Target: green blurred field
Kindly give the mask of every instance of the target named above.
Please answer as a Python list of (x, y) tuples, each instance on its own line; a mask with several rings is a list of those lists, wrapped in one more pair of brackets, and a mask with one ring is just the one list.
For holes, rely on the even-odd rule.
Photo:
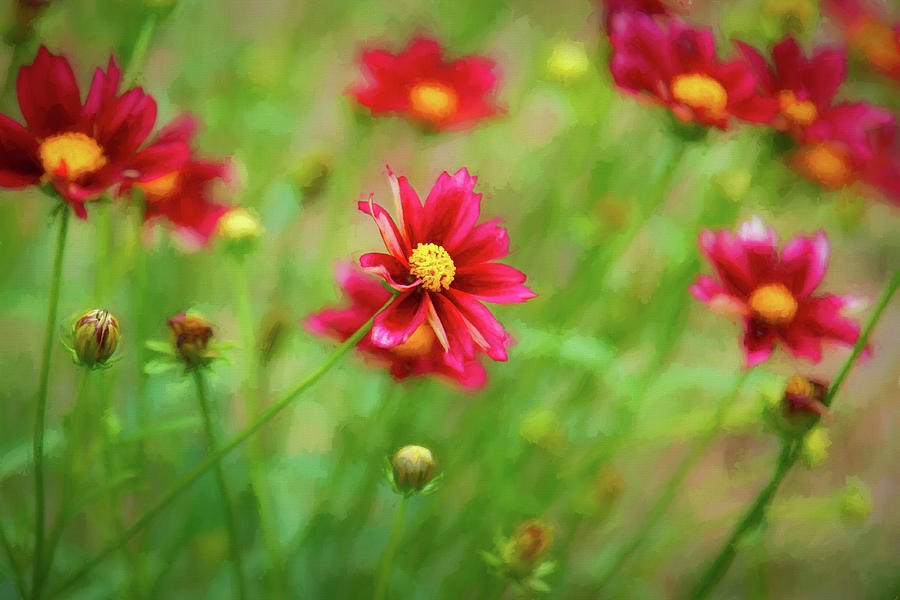
[[(503, 218), (514, 252), (504, 261), (524, 271), (538, 298), (525, 304), (491, 307), (517, 340), (508, 363), (490, 363), (488, 388), (470, 395), (431, 379), (398, 383), (351, 355), (263, 431), (263, 473), (272, 498), (290, 598), (365, 598), (387, 539), (397, 499), (382, 479), (383, 458), (401, 444), (416, 443), (432, 448), (445, 478), (439, 493), (411, 500), (389, 598), (497, 598), (503, 593), (479, 554), (522, 520), (539, 516), (555, 526), (550, 598), (670, 598), (685, 593), (770, 472), (778, 438), (764, 431), (751, 380), (670, 510), (633, 557), (601, 591), (597, 579), (639, 526), (662, 487), (733, 386), (742, 364), (737, 328), (688, 296), (687, 286), (703, 268), (695, 243), (702, 227), (727, 228), (758, 214), (777, 228), (782, 239), (823, 228), (832, 240), (832, 262), (823, 289), (874, 298), (900, 261), (898, 210), (851, 194), (823, 193), (771, 157), (771, 142), (762, 130), (746, 127), (691, 143), (682, 156), (665, 114), (617, 93), (607, 72), (598, 14), (590, 2), (393, 2), (183, 1), (158, 27), (139, 81), (158, 100), (160, 123), (187, 109), (206, 123), (198, 143), (207, 157), (231, 156), (240, 178), (224, 195), (257, 210), (267, 231), (250, 269), (254, 317), (261, 333), (279, 327), (280, 337), (263, 364), (264, 404), (317, 367), (333, 346), (304, 332), (297, 321), (334, 300), (333, 265), (382, 248), (377, 230), (355, 203), (370, 194), (390, 205), (385, 164), (425, 194), (440, 172), (466, 167), (479, 178), (483, 218)], [(167, 338), (166, 318), (193, 307), (217, 325), (217, 340), (240, 340), (233, 305), (234, 263), (217, 247), (186, 254), (161, 227), (153, 231), (145, 258), (138, 259), (134, 214), (121, 205), (90, 206), (90, 221), (72, 221), (59, 323), (102, 305), (118, 316), (123, 328), (122, 362), (93, 378), (96, 440), (110, 439), (110, 452), (95, 447), (87, 488), (126, 474), (134, 476), (122, 492), (91, 504), (63, 536), (53, 577), (73, 571), (205, 455), (192, 385), (179, 375), (140, 376), (148, 352), (135, 340)], [(776, 499), (765, 529), (748, 541), (714, 598), (896, 598), (900, 591), (897, 438), (900, 306), (893, 305), (873, 335), (875, 355), (852, 372), (835, 404), (829, 459), (815, 470), (795, 469)], [(30, 556), (32, 537), (31, 426), (54, 234), (48, 200), (37, 192), (3, 191), (0, 205), (0, 516), (23, 559)], [(357, 53), (367, 39), (398, 49), (422, 31), (434, 34), (453, 55), (486, 54), (499, 62), (505, 116), (465, 133), (423, 134), (402, 119), (370, 119), (354, 109), (344, 90), (358, 78)], [(122, 551), (100, 564), (68, 598), (230, 598), (227, 540), (213, 477), (207, 475)], [(40, 41), (71, 58), (83, 91), (95, 65), (105, 64), (111, 50), (125, 64), (148, 14), (162, 8), (117, 0), (59, 0), (36, 22), (36, 38), (0, 48), (4, 72), (31, 60)], [(252, 599), (274, 597), (243, 447), (224, 462), (237, 499)], [(781, 38), (780, 22), (752, 0), (701, 6), (693, 21), (716, 24), (723, 41), (736, 34), (759, 45)], [(52, 363), (48, 441), (49, 509), (56, 510), (61, 418), (70, 411), (77, 372), (58, 346)], [(248, 423), (240, 390), (242, 348), (210, 378), (214, 401), (228, 433)], [(554, 44), (570, 39), (585, 45), (593, 67), (573, 82), (554, 81), (545, 64)], [(856, 97), (900, 107), (897, 90), (853, 69), (848, 87)], [(858, 477), (871, 491), (873, 510), (861, 518), (848, 517), (840, 499), (848, 477)], [(834, 350), (811, 373), (831, 378), (846, 354)], [(134, 298), (135, 261), (146, 260), (147, 296)], [(764, 368), (788, 375), (799, 365), (780, 352)], [(0, 570), (0, 599), (17, 597), (4, 560)], [(13, 87), (6, 85), (0, 111), (19, 118)]]

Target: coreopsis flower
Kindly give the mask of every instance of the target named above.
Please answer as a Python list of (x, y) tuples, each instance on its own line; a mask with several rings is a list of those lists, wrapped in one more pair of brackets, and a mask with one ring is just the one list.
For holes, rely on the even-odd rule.
[[(133, 185), (141, 190), (145, 197), (145, 220), (150, 221), (163, 219), (171, 223), (187, 242), (194, 245), (201, 245), (207, 242), (216, 229), (220, 219), (230, 211), (231, 207), (216, 203), (212, 197), (212, 189), (217, 180), (226, 182), (231, 178), (227, 162), (199, 160), (193, 153), (177, 168), (161, 173), (155, 169), (148, 173), (143, 162), (138, 162), (129, 173), (131, 177), (123, 188)], [(197, 125), (195, 119), (189, 115), (182, 115), (160, 131), (154, 140), (155, 145), (181, 143), (189, 146), (195, 133)]]
[(72, 325), (73, 356), (79, 364), (89, 367), (101, 366), (105, 364), (115, 352), (121, 337), (120, 327), (116, 318), (106, 310), (95, 309), (78, 318)]
[(435, 40), (417, 37), (408, 48), (396, 55), (382, 49), (368, 49), (363, 52), (361, 60), (366, 70), (366, 82), (352, 87), (350, 92), (360, 104), (368, 108), (373, 115), (400, 114), (412, 118), (427, 128), (435, 130), (463, 129), (474, 126), (477, 122), (500, 112), (495, 98), (497, 77), (494, 61), (482, 56), (469, 56), (454, 60), (445, 60), (443, 49)]
[(806, 178), (828, 189), (840, 189), (861, 180), (876, 178), (875, 172), (891, 155), (891, 146), (896, 134), (896, 120), (888, 110), (863, 103), (837, 105), (821, 114), (814, 124), (805, 129), (805, 143), (792, 155), (791, 164), (794, 169)]
[(172, 342), (176, 356), (184, 362), (188, 367), (201, 366), (208, 363), (218, 355), (210, 351), (209, 342), (213, 335), (212, 326), (204, 319), (197, 315), (188, 315), (183, 312), (166, 321), (172, 332)]
[(736, 236), (726, 230), (715, 232), (706, 230), (700, 234), (699, 246), (719, 277), (702, 276), (689, 288), (692, 294), (712, 308), (741, 320), (746, 330), (742, 341), (748, 367), (760, 364), (768, 358), (779, 340), (794, 356), (820, 362), (822, 355), (822, 342), (833, 342), (852, 347), (861, 332), (858, 323), (842, 315), (841, 311), (853, 303), (854, 299), (848, 296), (812, 295), (825, 276), (830, 250), (828, 239), (822, 231), (810, 237), (795, 237), (779, 253), (776, 232), (771, 228), (766, 228), (757, 217), (740, 227)]
[(508, 303), (528, 300), (536, 296), (524, 283), (526, 275), (511, 267), (494, 261), (508, 254), (509, 239), (504, 228), (499, 227), (496, 220), (478, 224), (481, 195), (474, 193), (476, 179), (464, 168), (451, 175), (442, 172), (423, 205), (406, 179), (389, 173), (398, 218), (396, 224), (385, 209), (371, 200), (359, 202), (359, 209), (373, 217), (389, 253), (368, 253), (359, 258), (364, 269), (381, 277), (399, 294), (386, 309), (375, 317), (371, 333), (372, 344), (382, 348), (395, 348), (409, 341), (418, 332), (420, 336), (434, 336), (443, 351), (446, 364), (457, 373), (464, 373), (467, 365), (481, 351), (495, 360), (506, 361), (510, 336), (482, 302)]
[(826, 0), (825, 7), (841, 23), (843, 33), (850, 47), (875, 69), (895, 79), (900, 80), (900, 22), (890, 25), (886, 16), (866, 0)]
[(796, 39), (786, 37), (772, 49), (773, 68), (769, 67), (764, 57), (754, 48), (743, 42), (736, 42), (765, 94), (778, 101), (779, 112), (773, 116), (772, 123), (776, 128), (790, 132), (802, 140), (805, 129), (814, 124), (823, 113), (830, 108), (835, 95), (846, 74), (846, 57), (844, 52), (827, 47), (818, 47), (813, 55), (807, 59)]
[(556, 562), (543, 560), (552, 542), (554, 535), (553, 528), (542, 519), (530, 519), (519, 524), (510, 538), (501, 537), (495, 540), (495, 552), (482, 552), (482, 558), (493, 568), (497, 574), (510, 582), (520, 595), (530, 594), (534, 592), (548, 593), (552, 590), (543, 579), (555, 571)]
[(617, 84), (626, 90), (668, 107), (679, 120), (726, 129), (732, 117), (754, 122), (768, 122), (778, 110), (778, 101), (760, 95), (757, 88), (759, 84), (750, 68), (742, 61), (723, 63), (716, 56), (713, 37), (710, 30), (693, 29), (674, 18), (662, 25), (644, 13), (621, 13), (610, 39), (614, 50), (609, 66)]
[(64, 57), (52, 54), (42, 45), (33, 63), (20, 68), (17, 81), (18, 101), (27, 126), (22, 125), (5, 115), (0, 115), (0, 187), (18, 188), (50, 182), (80, 217), (86, 218), (85, 202), (97, 198), (108, 189), (122, 182), (124, 174), (138, 165), (147, 176), (156, 176), (180, 167), (188, 157), (189, 150), (183, 142), (155, 143), (140, 149), (153, 127), (156, 116), (156, 102), (139, 87), (118, 94), (121, 73), (111, 57), (106, 71), (96, 70), (87, 98), (83, 104), (72, 68)]
[[(486, 373), (477, 356), (465, 361), (460, 369), (450, 364), (449, 357), (428, 323), (424, 322), (404, 342), (388, 349), (374, 344), (371, 330), (357, 343), (357, 348), (377, 363), (387, 366), (395, 379), (400, 380), (408, 377), (433, 373), (453, 380), (465, 388), (478, 389), (486, 383)], [(336, 270), (336, 280), (349, 304), (342, 308), (328, 308), (308, 317), (305, 323), (307, 330), (314, 334), (328, 336), (342, 341), (347, 339), (368, 321), (391, 297), (391, 293), (374, 277), (351, 264), (340, 264)]]

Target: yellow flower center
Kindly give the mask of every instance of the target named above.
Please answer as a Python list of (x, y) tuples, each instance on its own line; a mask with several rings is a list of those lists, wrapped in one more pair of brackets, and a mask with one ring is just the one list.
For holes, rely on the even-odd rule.
[(798, 100), (792, 90), (782, 90), (779, 95), (780, 112), (786, 118), (801, 126), (808, 126), (815, 122), (818, 116), (817, 106), (809, 100)]
[(678, 75), (671, 84), (672, 93), (676, 100), (695, 109), (701, 109), (717, 115), (725, 111), (728, 99), (727, 91), (717, 80), (707, 75), (694, 73)]
[(179, 175), (179, 171), (174, 171), (158, 178), (136, 184), (136, 186), (144, 192), (147, 197), (156, 199), (163, 198), (170, 196), (176, 188), (178, 183)]
[(441, 246), (430, 243), (419, 243), (409, 256), (410, 273), (417, 278), (421, 279), (423, 287), (430, 291), (437, 292), (443, 289), (448, 289), (453, 281), (456, 270), (452, 259), (447, 251)]
[(851, 43), (871, 64), (881, 69), (888, 71), (900, 68), (900, 39), (892, 29), (882, 23), (868, 20), (853, 33)]
[(396, 354), (403, 358), (413, 358), (425, 355), (430, 351), (436, 338), (430, 325), (422, 323), (405, 342), (391, 349)]
[(799, 151), (794, 160), (795, 167), (808, 178), (826, 187), (835, 189), (843, 187), (851, 183), (854, 178), (853, 169), (845, 152), (839, 148), (827, 143), (823, 143), (805, 147)]
[(775, 325), (783, 325), (792, 321), (796, 314), (798, 307), (797, 301), (791, 292), (781, 283), (762, 285), (752, 293), (749, 300), (749, 306), (753, 313), (768, 324)]
[(444, 84), (437, 82), (424, 82), (413, 86), (409, 93), (410, 111), (420, 118), (431, 121), (440, 121), (445, 120), (455, 115), (458, 109), (458, 96), (454, 89)]
[(43, 168), (48, 175), (58, 176), (73, 180), (101, 169), (108, 162), (100, 145), (92, 138), (82, 133), (76, 132), (68, 132), (51, 136), (43, 140), (38, 150), (39, 155)]
[(814, 390), (812, 384), (806, 379), (798, 375), (794, 375), (788, 380), (785, 391), (786, 394), (808, 398), (812, 398)]

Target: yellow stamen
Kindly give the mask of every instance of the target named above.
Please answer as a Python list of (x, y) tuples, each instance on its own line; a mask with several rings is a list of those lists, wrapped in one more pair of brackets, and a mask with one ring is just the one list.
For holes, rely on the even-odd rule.
[(452, 259), (447, 251), (441, 246), (430, 243), (419, 243), (417, 247), (413, 250), (409, 258), (410, 272), (413, 276), (422, 280), (424, 289), (435, 292), (449, 288), (454, 279), (456, 270)]
[(822, 143), (802, 148), (794, 158), (794, 166), (801, 174), (825, 187), (836, 189), (844, 187), (854, 180), (853, 168), (845, 151), (831, 144)]
[(727, 106), (728, 96), (726, 89), (715, 79), (707, 75), (697, 73), (678, 75), (671, 84), (671, 91), (676, 100), (693, 108), (707, 111), (712, 114), (720, 114), (724, 112)]
[(392, 352), (404, 358), (415, 358), (427, 354), (432, 348), (436, 338), (431, 327), (427, 322), (423, 322), (411, 335), (405, 342), (391, 349)]
[(800, 126), (808, 126), (815, 122), (818, 116), (818, 111), (816, 105), (812, 102), (808, 100), (798, 100), (792, 90), (782, 90), (779, 94), (780, 111), (783, 116)]
[(442, 121), (453, 117), (458, 109), (458, 96), (454, 89), (444, 84), (437, 82), (424, 82), (413, 86), (409, 93), (410, 111), (417, 116), (428, 121)]
[(107, 160), (100, 145), (92, 138), (80, 132), (69, 132), (51, 136), (43, 140), (38, 150), (39, 155), (43, 168), (48, 175), (63, 177), (70, 180), (75, 180), (84, 175), (92, 173), (106, 165)]
[(761, 286), (752, 293), (749, 300), (749, 307), (755, 315), (770, 325), (783, 325), (792, 321), (797, 313), (798, 305), (796, 298), (783, 284), (775, 283)]
[(136, 187), (140, 188), (149, 198), (154, 199), (164, 198), (170, 196), (176, 188), (178, 183), (179, 175), (179, 171), (174, 171), (158, 178), (136, 184)]
[(786, 387), (785, 393), (791, 395), (812, 399), (814, 390), (811, 382), (801, 376), (795, 375), (788, 380)]

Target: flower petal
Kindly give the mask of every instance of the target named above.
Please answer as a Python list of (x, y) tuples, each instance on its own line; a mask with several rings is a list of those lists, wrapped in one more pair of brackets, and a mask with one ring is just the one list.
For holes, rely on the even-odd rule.
[(451, 176), (445, 172), (441, 174), (426, 199), (422, 221), (423, 229), (423, 241), (441, 245), (452, 254), (456, 246), (470, 234), (479, 216), (481, 195), (473, 192), (477, 178), (470, 175), (464, 167)]
[(423, 322), (426, 316), (426, 305), (422, 300), (421, 293), (417, 290), (411, 290), (401, 294), (383, 311), (376, 316), (374, 322), (371, 333), (372, 343), (382, 348), (392, 348), (406, 341)]
[(509, 252), (509, 238), (506, 229), (498, 225), (499, 219), (478, 224), (470, 233), (454, 250), (453, 257), (454, 262), (458, 267), (477, 264), (505, 257)]
[(512, 340), (503, 327), (494, 317), (489, 310), (474, 297), (464, 292), (451, 288), (446, 292), (464, 319), (476, 342), (481, 345), (487, 354), (494, 360), (503, 361), (507, 360), (506, 349)]
[(749, 368), (756, 366), (766, 361), (769, 357), (774, 349), (777, 337), (775, 329), (752, 318), (748, 318), (742, 344), (746, 355), (746, 367)]
[(41, 138), (57, 133), (81, 129), (83, 110), (80, 99), (80, 94), (72, 68), (64, 57), (51, 54), (45, 47), (41, 46), (33, 63), (22, 67), (19, 72), (17, 82), (17, 90), (20, 108), (27, 124), (33, 133)]
[(0, 114), (0, 187), (13, 188), (18, 188), (37, 183), (44, 172), (37, 158), (37, 142), (31, 133), (21, 125), (5, 115)]
[(372, 197), (367, 201), (359, 201), (358, 206), (359, 210), (373, 217), (380, 232), (383, 240), (388, 251), (399, 261), (403, 264), (408, 267), (408, 257), (411, 252), (409, 242), (405, 237), (401, 235), (393, 220), (384, 208), (373, 202)]
[(822, 280), (828, 264), (830, 249), (828, 238), (823, 232), (818, 232), (812, 238), (798, 237), (790, 241), (782, 251), (781, 264), (784, 274), (785, 282), (798, 299), (808, 298)]
[(360, 256), (360, 265), (367, 271), (383, 278), (390, 286), (398, 291), (406, 291), (421, 285), (421, 280), (417, 279), (411, 283), (406, 283), (410, 277), (409, 268), (390, 254), (378, 253), (368, 253)]
[(521, 302), (537, 296), (530, 289), (522, 284), (526, 279), (526, 275), (514, 268), (500, 263), (485, 263), (457, 269), (452, 286), (483, 301), (503, 303)]

